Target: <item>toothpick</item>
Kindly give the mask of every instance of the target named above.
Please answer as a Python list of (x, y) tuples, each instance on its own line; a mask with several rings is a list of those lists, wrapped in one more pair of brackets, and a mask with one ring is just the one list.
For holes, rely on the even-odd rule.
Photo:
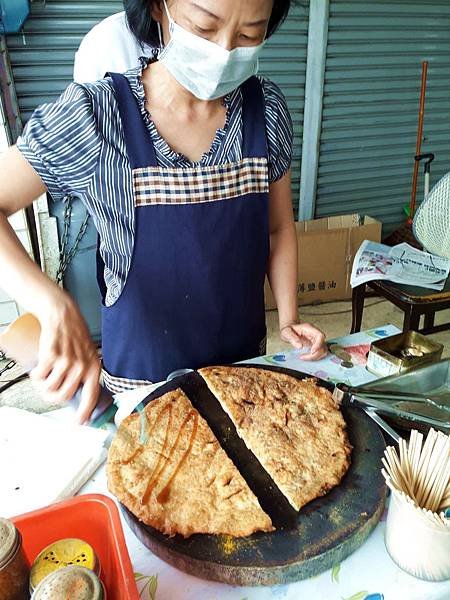
[(388, 486), (397, 497), (420, 513), (421, 517), (429, 524), (436, 525), (448, 531), (450, 524), (450, 519), (445, 517), (444, 511), (450, 504), (450, 436), (446, 435), (431, 428), (423, 444), (423, 434), (412, 429), (408, 445), (404, 439), (399, 439), (399, 456), (395, 448), (390, 446), (386, 448), (382, 462), (383, 466), (382, 473)]

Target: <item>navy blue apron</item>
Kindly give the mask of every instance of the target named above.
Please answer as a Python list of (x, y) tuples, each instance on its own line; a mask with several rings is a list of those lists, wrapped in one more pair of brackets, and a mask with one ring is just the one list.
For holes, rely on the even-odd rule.
[(115, 391), (147, 382), (164, 380), (173, 370), (234, 362), (262, 354), (265, 339), (264, 281), (269, 256), (267, 143), (265, 130), (264, 99), (260, 82), (254, 76), (243, 84), (243, 157), (241, 161), (209, 167), (196, 164), (189, 168), (170, 168), (158, 166), (151, 137), (126, 77), (118, 74), (111, 74), (118, 103), (128, 155), (132, 169), (135, 204), (135, 231), (133, 255), (127, 278), (119, 298), (110, 306), (102, 305), (102, 346), (106, 385)]

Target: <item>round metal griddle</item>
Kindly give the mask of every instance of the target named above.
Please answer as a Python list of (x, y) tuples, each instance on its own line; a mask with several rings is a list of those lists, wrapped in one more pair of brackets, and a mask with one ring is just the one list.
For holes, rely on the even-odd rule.
[[(207, 421), (217, 438), (257, 496), (263, 509), (271, 516), (277, 531), (269, 533), (257, 533), (244, 538), (236, 538), (229, 536), (196, 534), (186, 539), (178, 535), (171, 538), (144, 524), (121, 504), (122, 511), (129, 525), (141, 542), (160, 558), (179, 569), (202, 578), (238, 585), (270, 585), (291, 582), (313, 576), (337, 564), (359, 547), (375, 527), (383, 512), (386, 490), (380, 467), (385, 445), (384, 439), (376, 424), (358, 407), (343, 406), (342, 410), (347, 426), (348, 435), (353, 448), (350, 467), (340, 484), (325, 495), (307, 504), (299, 512), (295, 512), (259, 463), (238, 436), (231, 421), (197, 372), (192, 372), (168, 382), (147, 397), (144, 404), (180, 387), (186, 393), (194, 406)], [(244, 368), (261, 368), (290, 375), (300, 380), (311, 376), (279, 367), (252, 365), (238, 365)], [(318, 384), (332, 391), (334, 385), (318, 380)]]

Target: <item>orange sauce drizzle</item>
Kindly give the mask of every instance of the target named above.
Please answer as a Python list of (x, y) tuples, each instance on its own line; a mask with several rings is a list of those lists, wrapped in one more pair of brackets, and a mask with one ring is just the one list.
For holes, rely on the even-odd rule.
[(156, 498), (158, 502), (163, 503), (167, 502), (170, 494), (170, 487), (174, 479), (191, 451), (198, 428), (198, 414), (194, 411), (190, 411), (184, 420), (178, 432), (176, 439), (169, 452), (168, 456), (165, 455), (171, 423), (172, 411), (172, 405), (166, 405), (162, 411), (160, 412), (149, 433), (149, 437), (159, 419), (167, 408), (169, 411), (169, 417), (166, 428), (163, 445), (159, 454), (158, 460), (151, 474), (145, 491), (141, 499), (141, 504), (146, 504), (159, 481), (169, 464), (172, 456), (181, 440), (181, 437), (191, 419), (194, 418), (192, 430), (189, 441), (188, 447), (181, 458), (172, 475), (166, 485)]

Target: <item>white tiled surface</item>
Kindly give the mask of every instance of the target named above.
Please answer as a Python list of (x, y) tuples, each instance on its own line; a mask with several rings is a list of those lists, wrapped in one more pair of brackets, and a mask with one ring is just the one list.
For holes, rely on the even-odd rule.
[(9, 221), (10, 223), (16, 231), (26, 229), (26, 224), (25, 215), (23, 211), (20, 211), (9, 217)]

